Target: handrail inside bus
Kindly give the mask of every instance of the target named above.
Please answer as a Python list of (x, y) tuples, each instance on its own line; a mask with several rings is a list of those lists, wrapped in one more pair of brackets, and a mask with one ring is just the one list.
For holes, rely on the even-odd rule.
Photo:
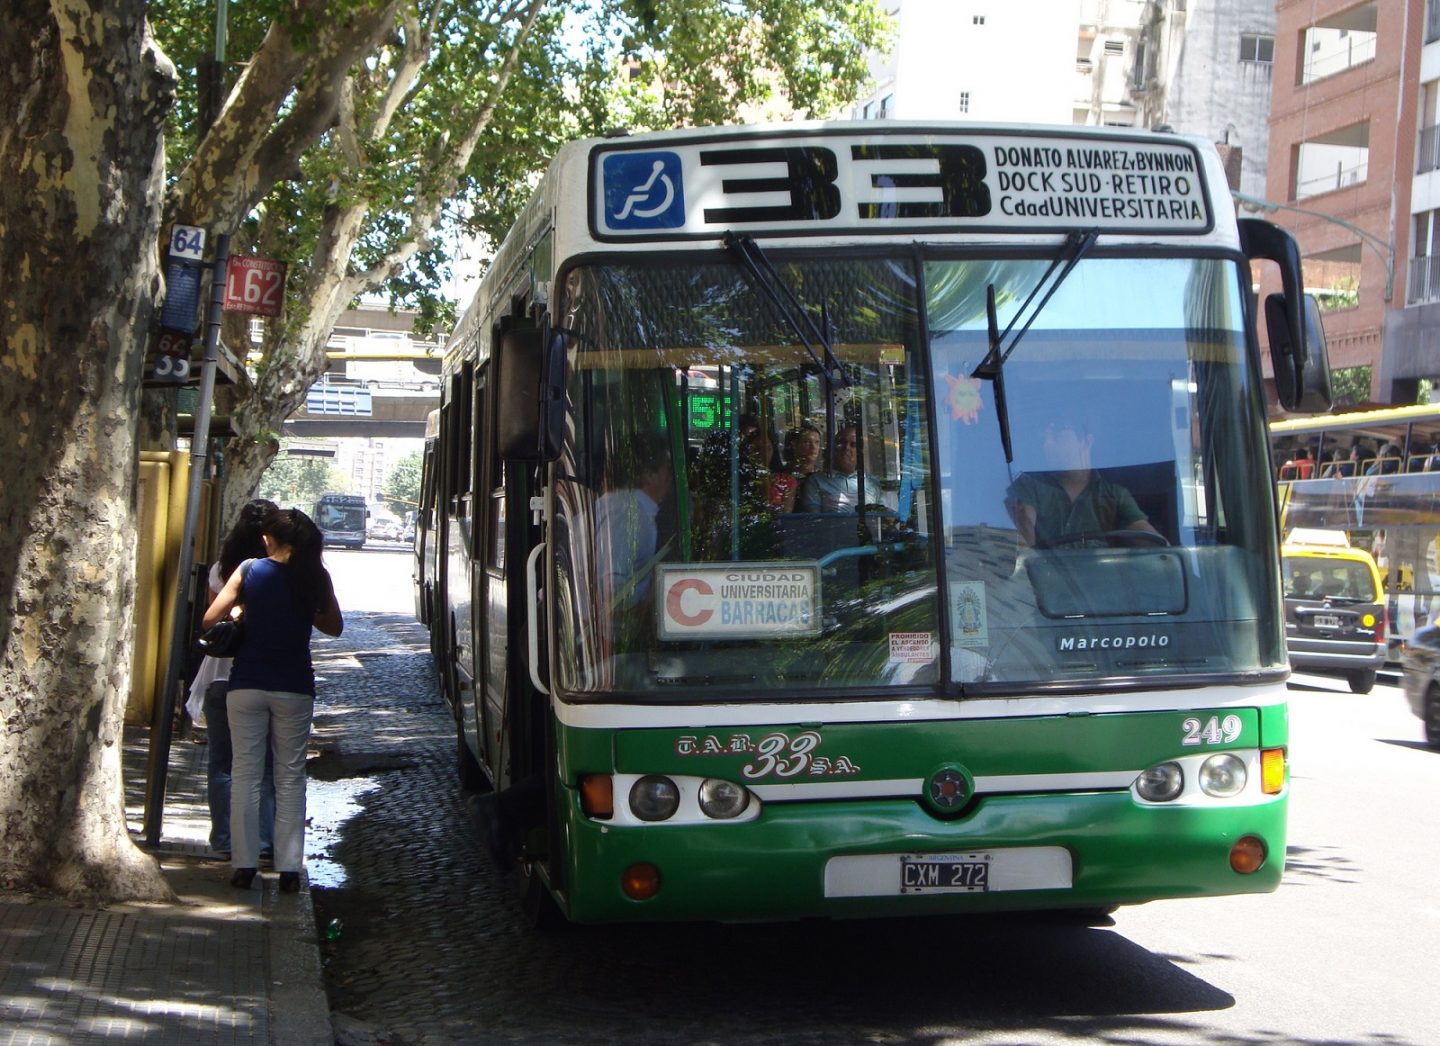
[(534, 547), (527, 558), (525, 584), (526, 589), (528, 668), (532, 684), (541, 694), (549, 695), (549, 689), (541, 679), (538, 670), (539, 640), (538, 588), (535, 569), (538, 559), (546, 552), (547, 542), (541, 542)]

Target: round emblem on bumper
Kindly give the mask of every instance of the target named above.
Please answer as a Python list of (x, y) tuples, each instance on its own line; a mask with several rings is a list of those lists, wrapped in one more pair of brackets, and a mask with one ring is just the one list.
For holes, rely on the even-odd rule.
[(947, 814), (956, 813), (965, 807), (974, 793), (973, 779), (961, 767), (950, 765), (938, 769), (931, 776), (926, 786), (925, 797), (929, 805), (938, 813)]

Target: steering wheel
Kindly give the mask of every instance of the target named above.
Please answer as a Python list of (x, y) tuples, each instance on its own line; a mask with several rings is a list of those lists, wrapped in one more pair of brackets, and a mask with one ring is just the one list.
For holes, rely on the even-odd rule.
[(1123, 528), (1114, 530), (1085, 532), (1071, 535), (1066, 535), (1048, 544), (1049, 548), (1061, 548), (1073, 546), (1097, 539), (1104, 540), (1109, 547), (1139, 547), (1144, 546), (1169, 547), (1170, 543), (1162, 534), (1147, 530)]

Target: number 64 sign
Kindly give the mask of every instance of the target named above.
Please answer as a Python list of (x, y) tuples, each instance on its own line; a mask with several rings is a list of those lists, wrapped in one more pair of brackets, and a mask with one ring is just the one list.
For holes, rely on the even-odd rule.
[(256, 257), (231, 256), (228, 263), (223, 310), (270, 316), (280, 316), (283, 310), (286, 262)]

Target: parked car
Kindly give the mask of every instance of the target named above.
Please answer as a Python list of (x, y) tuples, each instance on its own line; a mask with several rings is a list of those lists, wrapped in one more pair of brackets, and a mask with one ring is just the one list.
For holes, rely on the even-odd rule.
[(1352, 693), (1370, 693), (1387, 656), (1386, 635), (1387, 619), (1383, 588), (1376, 562), (1368, 551), (1351, 546), (1346, 535), (1339, 531), (1295, 529), (1282, 546), (1282, 558), (1287, 650), (1293, 670), (1346, 678)]
[(401, 538), (403, 542), (414, 544), (416, 537), (416, 524), (413, 519), (406, 523), (402, 531)]
[(1440, 750), (1440, 627), (1432, 620), (1417, 629), (1401, 647), (1401, 660), (1403, 668), (1403, 688), (1413, 713), (1423, 721), (1427, 743), (1431, 748)]
[(368, 536), (373, 539), (378, 540), (396, 541), (400, 540), (400, 527), (396, 521), (384, 519), (372, 520), (368, 530)]

